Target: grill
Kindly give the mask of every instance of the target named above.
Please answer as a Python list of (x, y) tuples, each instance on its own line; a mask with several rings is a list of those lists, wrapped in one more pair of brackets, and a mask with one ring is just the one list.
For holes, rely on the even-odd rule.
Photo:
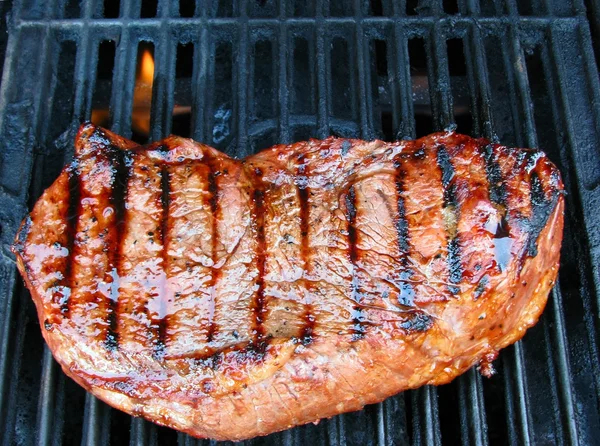
[[(72, 140), (80, 121), (91, 118), (141, 142), (159, 139), (172, 132), (206, 142), (233, 156), (244, 156), (274, 144), (333, 135), (388, 140), (414, 137), (445, 128), (488, 137), (508, 145), (542, 147), (562, 170), (567, 190), (566, 226), (559, 280), (540, 323), (528, 332), (524, 340), (500, 353), (494, 379), (482, 379), (474, 369), (448, 385), (409, 391), (359, 411), (248, 442), (258, 444), (415, 444), (592, 444), (600, 438), (600, 369), (598, 344), (600, 271), (600, 220), (595, 217), (600, 200), (600, 88), (592, 35), (599, 29), (600, 2), (592, 0), (353, 0), (205, 0), (136, 0), (130, 1), (20, 0), (0, 2), (7, 33), (0, 36), (0, 51), (5, 54), (0, 93), (0, 321), (0, 439), (3, 444), (208, 444), (115, 411), (89, 395), (62, 374), (42, 340), (33, 304), (17, 273), (9, 246), (23, 216), (72, 155)], [(154, 59), (151, 100), (141, 101), (140, 64), (147, 52)]]

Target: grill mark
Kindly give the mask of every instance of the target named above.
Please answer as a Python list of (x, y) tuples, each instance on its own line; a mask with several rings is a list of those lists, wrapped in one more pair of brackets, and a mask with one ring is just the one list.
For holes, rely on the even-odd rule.
[(75, 245), (77, 223), (81, 211), (80, 202), (80, 181), (77, 161), (74, 161), (71, 165), (68, 178), (69, 182), (69, 204), (67, 218), (66, 239), (66, 247), (68, 251), (68, 255), (66, 259), (65, 272), (63, 281), (62, 292), (55, 292), (55, 300), (59, 296), (60, 310), (64, 318), (69, 318), (70, 314), (71, 295), (73, 288), (73, 270), (72, 265), (75, 257), (76, 243)]
[[(308, 175), (305, 156), (302, 153), (298, 158), (298, 168), (297, 177), (295, 182), (297, 186), (300, 206), (300, 224), (301, 242), (300, 251), (301, 257), (304, 267), (304, 274), (308, 271), (309, 265), (310, 249), (308, 236), (309, 228), (309, 199), (310, 191), (308, 185)], [(304, 324), (300, 337), (301, 342), (305, 345), (312, 343), (315, 323), (315, 318), (311, 304), (305, 303), (305, 311), (303, 316)], [(312, 286), (310, 282), (306, 282), (306, 286), (309, 293), (312, 293)]]
[(500, 219), (494, 235), (494, 242), (495, 256), (498, 268), (500, 272), (504, 271), (510, 262), (510, 245), (507, 240), (510, 242), (510, 216), (507, 209), (507, 188), (502, 173), (491, 144), (487, 144), (482, 149), (481, 145), (477, 145), (477, 149), (482, 153), (485, 161), (486, 175), (488, 183), (488, 193), (490, 200), (495, 206), (500, 214)]
[(127, 185), (130, 174), (131, 158), (123, 151), (115, 147), (112, 151), (114, 178), (111, 194), (111, 200), (115, 213), (115, 236), (113, 239), (114, 246), (109, 246), (109, 251), (112, 281), (110, 289), (110, 298), (108, 303), (107, 316), (107, 331), (104, 344), (107, 349), (113, 351), (118, 349), (119, 340), (118, 335), (118, 318), (117, 307), (119, 295), (120, 269), (122, 238), (127, 219), (126, 208), (126, 203)]
[(212, 240), (211, 253), (212, 264), (211, 271), (211, 276), (209, 281), (210, 297), (211, 299), (209, 317), (209, 325), (207, 333), (207, 343), (212, 342), (214, 334), (217, 329), (217, 324), (214, 319), (214, 315), (216, 306), (216, 291), (215, 287), (217, 281), (220, 276), (220, 269), (215, 267), (217, 260), (219, 236), (218, 227), (218, 219), (220, 211), (218, 199), (219, 191), (217, 179), (221, 172), (215, 169), (214, 161), (211, 157), (207, 157), (207, 166), (209, 167), (208, 182), (208, 188), (209, 194), (206, 205), (211, 209), (211, 242)]
[(394, 164), (396, 169), (395, 178), (395, 183), (397, 207), (397, 217), (395, 221), (397, 240), (400, 258), (400, 279), (398, 300), (399, 304), (406, 306), (414, 306), (415, 291), (411, 282), (412, 273), (409, 268), (408, 260), (410, 253), (410, 248), (408, 226), (408, 221), (406, 217), (405, 201), (404, 194), (405, 171), (400, 166), (400, 160), (396, 160)]
[[(161, 200), (162, 211), (160, 223), (160, 233), (162, 248), (161, 252), (164, 278), (159, 293), (159, 318), (155, 328), (155, 334), (154, 355), (161, 358), (165, 353), (168, 322), (168, 318), (166, 315), (166, 302), (165, 304), (167, 282), (166, 273), (167, 269), (169, 244), (168, 229), (170, 198), (170, 174), (167, 164), (163, 163), (161, 167)], [(161, 146), (159, 149), (164, 155), (167, 149)]]
[[(358, 257), (356, 222), (356, 195), (354, 185), (351, 185), (348, 189), (345, 199), (346, 205), (346, 219), (348, 223), (347, 229), (348, 237), (348, 256), (352, 267), (351, 276), (351, 299), (358, 304), (361, 299), (356, 268)], [(352, 336), (352, 341), (356, 341), (364, 338), (366, 330), (364, 312), (359, 306), (354, 306), (352, 314), (352, 326), (351, 330)]]
[(457, 199), (456, 188), (454, 181), (455, 174), (450, 157), (444, 145), (439, 145), (437, 152), (437, 163), (441, 171), (442, 183), (444, 190), (443, 207), (451, 213), (453, 221), (446, 227), (448, 241), (447, 250), (447, 259), (449, 271), (449, 282), (448, 289), (450, 293), (455, 295), (459, 293), (460, 289), (457, 285), (461, 283), (462, 279), (461, 253), (460, 242), (457, 232), (457, 226), (460, 215), (459, 203)]
[(364, 338), (366, 333), (366, 314), (364, 310), (359, 306), (355, 306), (352, 310), (351, 317), (352, 315), (352, 341), (356, 341)]
[(253, 224), (257, 242), (256, 250), (257, 266), (258, 273), (256, 283), (257, 289), (252, 306), (252, 311), (254, 322), (253, 332), (254, 332), (253, 346), (260, 349), (266, 347), (264, 321), (265, 305), (264, 284), (266, 248), (266, 244), (264, 226), (264, 216), (265, 208), (264, 204), (265, 196), (265, 191), (262, 179), (263, 173), (259, 168), (254, 169), (255, 181), (255, 186), (252, 192), (253, 210), (252, 214)]
[[(497, 205), (506, 213), (507, 191), (505, 182), (499, 165), (496, 159), (493, 148), (491, 144), (486, 144), (482, 151), (485, 162), (486, 174), (488, 182), (488, 191), (490, 200)], [(481, 145), (477, 145), (478, 150), (481, 150)]]
[(539, 236), (546, 225), (550, 216), (558, 201), (559, 191), (553, 191), (552, 197), (548, 200), (544, 191), (543, 185), (537, 172), (533, 171), (530, 176), (530, 187), (531, 217), (527, 223), (528, 227), (528, 237), (527, 241), (526, 256), (534, 257), (538, 254), (537, 241)]

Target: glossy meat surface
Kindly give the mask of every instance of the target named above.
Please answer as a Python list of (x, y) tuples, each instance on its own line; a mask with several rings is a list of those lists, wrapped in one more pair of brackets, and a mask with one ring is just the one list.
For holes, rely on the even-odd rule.
[(484, 371), (500, 349), (518, 340), (538, 320), (556, 278), (562, 234), (564, 199), (560, 174), (541, 151), (508, 148), (454, 133), (434, 134), (418, 140), (389, 143), (330, 138), (274, 147), (243, 160), (235, 160), (205, 145), (173, 136), (144, 148), (90, 124), (83, 125), (77, 137), (75, 159), (43, 195), (23, 224), (14, 246), (18, 265), (36, 304), (43, 335), (64, 372), (99, 398), (122, 410), (203, 438), (239, 440), (265, 434), (361, 408), (412, 387), (445, 383), (479, 363)]

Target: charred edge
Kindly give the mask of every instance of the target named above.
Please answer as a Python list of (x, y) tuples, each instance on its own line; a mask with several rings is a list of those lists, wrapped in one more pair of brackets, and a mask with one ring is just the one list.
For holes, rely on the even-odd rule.
[(395, 182), (397, 203), (398, 215), (396, 219), (396, 229), (398, 240), (398, 245), (400, 256), (400, 265), (401, 267), (398, 300), (399, 304), (406, 306), (410, 306), (414, 305), (415, 291), (410, 281), (412, 274), (408, 267), (408, 257), (410, 254), (410, 249), (408, 227), (408, 221), (406, 217), (405, 201), (404, 196), (404, 182), (405, 172), (401, 169), (397, 167), (395, 178)]
[[(298, 159), (298, 177), (296, 182), (298, 191), (300, 210), (300, 226), (301, 240), (300, 253), (305, 272), (308, 268), (309, 256), (309, 250), (310, 250), (308, 237), (309, 227), (309, 190), (307, 182), (307, 173), (305, 156), (302, 154)], [(312, 342), (315, 322), (315, 318), (310, 304), (306, 304), (304, 316), (304, 324), (300, 338), (302, 344), (307, 345)], [(306, 283), (309, 293), (311, 290), (310, 283)]]
[(414, 312), (407, 320), (403, 321), (400, 325), (403, 329), (410, 333), (425, 332), (431, 328), (433, 324), (433, 319), (428, 315), (422, 312)]
[(256, 283), (257, 289), (253, 304), (254, 330), (255, 335), (252, 344), (257, 348), (261, 346), (265, 341), (264, 317), (265, 309), (264, 280), (265, 268), (266, 244), (264, 226), (264, 216), (265, 208), (264, 204), (265, 194), (264, 187), (262, 183), (262, 171), (256, 168), (255, 172), (257, 184), (252, 194), (252, 199), (254, 207), (253, 212), (254, 224), (257, 243), (256, 253), (258, 274)]
[(12, 247), (13, 252), (22, 256), (24, 254), (26, 242), (30, 232), (33, 223), (30, 215), (27, 215), (22, 226), (17, 234), (16, 240)]
[(528, 236), (526, 254), (531, 257), (535, 257), (538, 253), (537, 242), (539, 236), (546, 225), (550, 216), (558, 201), (559, 194), (556, 190), (550, 199), (546, 198), (542, 183), (536, 171), (533, 171), (530, 177), (530, 189), (531, 217), (527, 223), (528, 227)]
[[(439, 145), (437, 153), (437, 157), (438, 165), (441, 171), (442, 184), (444, 189), (444, 207), (449, 209), (449, 211), (454, 213), (454, 220), (458, 222), (460, 212), (459, 207), (454, 180), (455, 172), (448, 153), (443, 145)], [(448, 237), (447, 255), (447, 259), (449, 271), (449, 284), (448, 289), (450, 293), (455, 295), (459, 293), (460, 289), (457, 285), (462, 281), (461, 253), (459, 240), (456, 228), (447, 228)]]
[(108, 350), (117, 350), (119, 341), (118, 334), (118, 318), (117, 309), (119, 293), (118, 291), (120, 274), (120, 249), (122, 242), (123, 234), (126, 223), (126, 202), (127, 186), (130, 175), (131, 158), (122, 150), (115, 149), (112, 153), (113, 157), (114, 179), (112, 190), (111, 202), (115, 211), (115, 232), (114, 245), (110, 247), (110, 252), (112, 256), (110, 260), (113, 269), (116, 273), (113, 277), (113, 283), (111, 289), (111, 297), (109, 301), (107, 320), (108, 329), (106, 334), (105, 345)]
[(505, 209), (507, 197), (507, 191), (500, 167), (496, 159), (492, 145), (488, 143), (483, 149), (483, 155), (485, 162), (485, 166), (488, 183), (490, 200), (497, 205)]
[[(68, 209), (66, 234), (67, 238), (66, 243), (66, 247), (68, 251), (68, 256), (66, 260), (64, 280), (66, 286), (71, 290), (73, 289), (72, 276), (73, 271), (72, 266), (75, 256), (74, 252), (76, 247), (75, 241), (80, 209), (80, 181), (77, 162), (75, 161), (69, 170), (69, 205)], [(60, 302), (61, 312), (64, 318), (68, 318), (70, 313), (70, 305), (71, 301), (70, 297), (62, 297)]]
[[(167, 165), (163, 164), (161, 168), (161, 204), (162, 208), (161, 223), (162, 265), (166, 275), (168, 260), (169, 239), (168, 234), (170, 195), (170, 174)], [(154, 355), (160, 357), (165, 354), (168, 320), (166, 315), (159, 319), (155, 329), (156, 331), (154, 349)], [(165, 315), (166, 282), (160, 291), (160, 298), (161, 315)], [(168, 150), (165, 146), (160, 146), (159, 151), (164, 155), (165, 151)]]
[[(209, 168), (208, 181), (208, 189), (209, 195), (207, 204), (211, 211), (211, 216), (212, 220), (211, 227), (211, 239), (212, 243), (211, 250), (211, 257), (212, 261), (211, 276), (209, 284), (209, 289), (211, 293), (211, 304), (213, 308), (216, 304), (215, 299), (216, 294), (214, 288), (219, 277), (220, 271), (215, 265), (217, 261), (217, 253), (219, 238), (218, 228), (219, 206), (218, 198), (219, 192), (217, 178), (222, 172), (216, 170), (211, 158), (207, 158), (207, 164)], [(213, 310), (207, 333), (207, 342), (212, 342), (216, 329), (217, 329)]]

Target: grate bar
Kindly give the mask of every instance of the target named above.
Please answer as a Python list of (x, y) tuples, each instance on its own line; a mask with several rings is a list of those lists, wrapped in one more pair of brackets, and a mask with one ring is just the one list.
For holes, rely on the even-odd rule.
[(281, 1), (280, 6), (279, 17), (280, 21), (279, 28), (278, 70), (279, 76), (278, 94), (279, 106), (278, 110), (279, 120), (279, 128), (278, 135), (279, 143), (287, 144), (291, 142), (289, 128), (289, 109), (288, 105), (289, 101), (288, 76), (288, 66), (291, 66), (288, 61), (288, 32), (286, 20), (286, 3)]
[(431, 63), (428, 63), (429, 76), (431, 84), (435, 86), (432, 93), (432, 106), (434, 117), (434, 126), (435, 130), (442, 130), (455, 127), (453, 112), (453, 101), (450, 84), (450, 78), (446, 53), (446, 48), (445, 29), (438, 21), (430, 30), (429, 38), (431, 54), (427, 57)]
[(207, 8), (202, 8), (200, 20), (201, 22), (201, 32), (199, 38), (199, 42), (194, 45), (194, 63), (192, 77), (192, 126), (191, 133), (194, 139), (201, 141), (210, 141), (206, 127), (205, 108), (210, 107), (211, 101), (206, 99), (212, 97), (213, 88), (207, 88), (208, 79), (210, 75), (208, 70), (209, 64), (209, 57), (215, 51), (211, 47), (209, 37), (209, 32), (207, 28), (206, 21)]
[(317, 115), (318, 123), (317, 136), (323, 139), (329, 135), (329, 103), (327, 99), (329, 96), (327, 79), (330, 78), (330, 61), (325, 49), (325, 28), (323, 14), (324, 0), (316, 0), (316, 35), (317, 57), (317, 85), (318, 111)]
[[(469, 422), (461, 423), (461, 431), (463, 444), (470, 444), (472, 438), (473, 443), (479, 445), (487, 444), (487, 425), (485, 415), (485, 409), (483, 405), (483, 393), (481, 381), (473, 369), (464, 376), (459, 378), (459, 409), (464, 420)], [(435, 124), (438, 129), (455, 128), (452, 90), (446, 46), (445, 29), (439, 28), (434, 28), (432, 35), (433, 43), (432, 63), (435, 78), (431, 83), (436, 86), (438, 93), (433, 100), (432, 106), (439, 111), (435, 115), (439, 118)], [(474, 108), (473, 105), (476, 95), (473, 76), (471, 72), (473, 64), (468, 51), (465, 59), (471, 98), (471, 112)], [(468, 44), (464, 48), (468, 50)]]
[[(416, 135), (415, 127), (414, 110), (412, 98), (412, 81), (411, 81), (407, 34), (405, 28), (400, 22), (396, 22), (394, 28), (395, 57), (396, 63), (395, 73), (397, 77), (397, 81), (392, 83), (394, 90), (392, 90), (392, 97), (394, 113), (394, 127), (397, 131), (395, 136), (399, 139), (406, 138), (414, 138)], [(398, 89), (398, 92), (393, 91)]]
[[(9, 363), (8, 358), (9, 344), (13, 325), (11, 321), (15, 307), (14, 300), (19, 294), (20, 287), (15, 268), (9, 263), (3, 255), (0, 259), (2, 278), (5, 284), (0, 291), (2, 306), (2, 322), (0, 334), (0, 348), (3, 353), (0, 357), (0, 415), (9, 405), (5, 403), (7, 399), (8, 375)], [(20, 32), (16, 30), (15, 34), (10, 34), (7, 45), (6, 56), (0, 92), (0, 129), (4, 129), (4, 120), (6, 113), (6, 105), (9, 101), (8, 87), (17, 65), (18, 43), (20, 39)], [(26, 208), (26, 191), (24, 187), (19, 194), (15, 195), (4, 189), (5, 185), (2, 180), (2, 186), (0, 190), (2, 202), (15, 207), (21, 215), (25, 214)], [(13, 220), (13, 227), (2, 226), (4, 230), (8, 229), (12, 233), (16, 232), (19, 222)], [(5, 429), (0, 435), (0, 440), (6, 439), (9, 430)], [(4, 154), (0, 152), (0, 161), (4, 161)]]
[[(596, 311), (600, 308), (600, 272), (597, 265), (600, 260), (600, 252), (594, 248), (595, 243), (592, 241), (600, 239), (600, 227), (597, 223), (596, 212), (594, 204), (600, 196), (600, 190), (588, 181), (587, 187), (583, 170), (587, 164), (597, 165), (599, 156), (595, 148), (596, 139), (587, 139), (582, 135), (580, 122), (577, 131), (574, 127), (574, 119), (568, 119), (577, 116), (582, 111), (578, 108), (574, 109), (569, 98), (569, 89), (564, 81), (558, 83), (561, 99), (560, 107), (564, 110), (567, 117), (565, 124), (569, 145), (572, 149), (570, 153), (570, 161), (576, 174), (579, 195), (584, 213), (583, 217), (586, 225), (586, 232), (588, 236), (590, 248), (587, 254), (591, 257), (590, 264), (595, 285)], [(591, 105), (596, 110), (594, 117), (595, 136), (600, 134), (600, 104), (598, 72), (591, 68), (593, 62), (592, 49), (589, 47), (584, 49), (585, 70), (589, 87), (585, 90), (591, 95)], [(557, 73), (560, 79), (565, 79), (566, 73), (565, 64), (560, 47), (555, 36), (556, 30), (550, 29), (550, 35), (552, 54), (556, 67)], [(597, 342), (597, 319), (587, 324), (594, 351), (598, 353)], [(582, 150), (593, 157), (592, 162), (582, 157)], [(595, 373), (596, 383), (596, 388), (600, 390), (600, 377)], [(588, 317), (592, 317), (593, 311), (585, 311)], [(579, 92), (571, 92), (572, 95), (582, 94)], [(584, 32), (589, 34), (589, 29)], [(592, 310), (588, 304), (588, 309)], [(593, 363), (598, 364), (597, 360)]]
[[(155, 141), (167, 136), (171, 133), (171, 118), (174, 105), (175, 74), (176, 52), (177, 43), (171, 38), (171, 34), (169, 29), (165, 22), (163, 22), (160, 29), (159, 38), (162, 45), (157, 45), (155, 51), (155, 66), (153, 87), (152, 94), (151, 117), (152, 129), (151, 127), (152, 140)], [(159, 14), (166, 19), (171, 13), (169, 0), (164, 0), (158, 4)]]
[[(538, 146), (534, 128), (533, 113), (533, 104), (527, 101), (529, 89), (526, 73), (525, 59), (522, 51), (520, 39), (517, 28), (513, 26), (509, 26), (509, 32), (511, 43), (509, 46), (511, 64), (516, 78), (516, 86), (517, 95), (520, 99), (520, 110), (523, 114), (523, 123), (525, 127), (525, 144), (529, 147), (536, 147)], [(523, 444), (531, 444), (532, 438), (530, 413), (528, 409), (529, 401), (526, 378), (523, 345), (522, 340), (514, 344), (513, 355), (510, 361), (513, 377), (515, 383), (517, 412), (519, 424), (520, 440)], [(509, 425), (512, 421), (509, 417), (507, 420)], [(512, 400), (512, 395), (507, 396)], [(516, 134), (520, 133), (516, 128)]]
[[(52, 29), (78, 32), (88, 25), (96, 33), (106, 32), (119, 33), (121, 29), (130, 28), (138, 32), (150, 34), (160, 29), (162, 24), (166, 22), (169, 27), (184, 30), (200, 30), (203, 21), (211, 26), (227, 28), (237, 28), (242, 18), (250, 25), (255, 27), (276, 25), (280, 22), (280, 18), (251, 18), (243, 16), (237, 18), (216, 17), (206, 18), (199, 17), (189, 18), (162, 18), (142, 19), (130, 18), (126, 23), (120, 19), (92, 19), (88, 20), (76, 19), (18, 20), (15, 25), (15, 29), (29, 29), (44, 28), (51, 25)], [(476, 24), (483, 27), (509, 26), (515, 24), (522, 27), (542, 29), (548, 25), (547, 19), (533, 16), (497, 17), (492, 18), (482, 16), (476, 17), (460, 16), (438, 17), (415, 17), (411, 16), (398, 18), (379, 17), (364, 17), (359, 21), (365, 26), (382, 27), (399, 20), (407, 26), (414, 28), (429, 27), (439, 23), (442, 27), (463, 26), (470, 24)], [(321, 20), (330, 26), (355, 26), (358, 22), (355, 18), (337, 17), (322, 17)], [(555, 21), (563, 26), (576, 26), (587, 23), (583, 17), (555, 17)], [(284, 20), (290, 26), (302, 27), (314, 24), (314, 18), (290, 17)]]
[(370, 75), (369, 64), (366, 60), (365, 51), (365, 35), (361, 21), (362, 16), (361, 0), (354, 0), (354, 5), (357, 22), (356, 21), (354, 40), (355, 38), (356, 56), (355, 54), (356, 61), (355, 65), (358, 71), (358, 81), (354, 85), (358, 84), (358, 93), (360, 116), (359, 114), (361, 133), (362, 138), (366, 140), (370, 140), (374, 138), (373, 118), (372, 113), (373, 109), (372, 102), (372, 96), (367, 93), (370, 82)]
[(576, 418), (576, 412), (572, 388), (570, 366), (568, 358), (568, 342), (566, 334), (566, 329), (562, 312), (563, 306), (563, 299), (560, 290), (560, 283), (557, 281), (551, 295), (554, 324), (553, 329), (554, 343), (558, 351), (558, 376), (560, 396), (566, 412), (561, 420), (567, 425), (567, 440), (570, 445), (580, 445)]
[[(597, 222), (595, 202), (600, 199), (600, 190), (597, 186), (599, 180), (586, 180), (586, 171), (589, 165), (599, 165), (600, 157), (595, 149), (596, 139), (600, 133), (600, 83), (591, 45), (591, 39), (589, 26), (579, 28), (583, 49), (583, 63), (587, 84), (586, 92), (591, 96), (590, 105), (594, 109), (593, 120), (595, 134), (586, 139), (580, 132), (575, 131), (573, 117), (578, 116), (569, 97), (565, 80), (566, 76), (565, 64), (560, 47), (557, 41), (557, 26), (552, 26), (549, 31), (553, 58), (559, 78), (564, 81), (558, 83), (561, 96), (561, 105), (568, 117), (565, 121), (568, 138), (572, 149), (571, 157), (578, 184), (578, 192), (581, 203), (589, 247), (588, 254), (595, 287), (596, 317), (600, 316), (600, 267), (600, 252), (595, 241), (600, 240), (600, 226)], [(597, 340), (598, 322), (596, 318), (593, 323), (589, 324), (593, 327), (592, 338)], [(597, 382), (597, 389), (600, 389), (600, 376)], [(575, 102), (575, 108), (579, 108)]]
[(51, 436), (55, 437), (56, 441), (60, 441), (62, 433), (54, 430), (51, 425), (54, 417), (56, 394), (57, 366), (47, 345), (45, 345), (42, 362), (42, 372), (40, 386), (40, 396), (38, 406), (36, 437), (36, 444), (41, 445), (46, 445), (51, 443)]
[[(38, 54), (40, 59), (37, 72), (38, 79), (37, 84), (43, 93), (37, 95), (33, 102), (31, 109), (31, 116), (32, 140), (23, 141), (30, 147), (42, 140), (46, 126), (40, 123), (45, 103), (48, 94), (53, 88), (47, 85), (49, 77), (50, 68), (56, 64), (52, 62), (50, 35), (52, 31), (50, 26), (46, 26), (43, 30), (41, 47)], [(14, 402), (20, 380), (20, 376), (18, 372), (20, 368), (20, 360), (14, 361), (12, 365), (12, 371), (9, 383), (6, 382), (6, 374), (8, 357), (7, 353), (10, 334), (7, 329), (12, 325), (6, 318), (4, 326), (7, 330), (2, 333), (2, 358), (0, 362), (0, 381), (2, 388), (0, 394), (0, 413), (4, 409), (5, 395), (9, 394), (9, 402)], [(48, 428), (49, 422), (54, 412), (54, 404), (43, 407), (38, 406), (37, 420), (42, 423), (38, 425), (38, 432), (36, 440), (37, 444), (46, 444), (50, 433)], [(48, 384), (44, 388), (42, 396), (48, 403), (52, 402), (55, 386), (50, 385), (53, 381), (54, 375), (51, 362), (44, 360), (43, 377), (42, 383)], [(15, 429), (14, 420), (15, 412), (13, 404), (6, 404), (7, 413), (3, 439), (4, 444), (9, 444)], [(4, 298), (6, 303), (4, 317), (10, 317), (12, 308), (12, 301), (15, 293)], [(23, 336), (19, 336), (13, 352), (20, 358), (23, 346)], [(49, 18), (55, 2), (49, 2), (44, 11), (44, 18)], [(31, 172), (34, 166), (30, 161), (24, 166), (27, 177), (31, 177)], [(8, 65), (12, 66), (12, 53), (13, 49), (9, 41)], [(23, 305), (20, 310), (20, 325), (26, 316), (23, 315), (27, 307)], [(23, 192), (21, 199), (23, 205), (18, 207), (24, 207), (27, 188), (22, 188)], [(2, 105), (7, 103), (6, 90), (2, 90)], [(6, 69), (4, 83), (5, 86), (9, 74)], [(7, 291), (13, 291), (14, 281), (10, 285)], [(0, 118), (0, 128), (3, 128), (4, 121)], [(17, 228), (10, 229), (11, 236)], [(25, 327), (21, 328), (17, 333), (22, 333)]]
[(238, 102), (237, 106), (238, 116), (237, 128), (238, 136), (237, 147), (235, 155), (239, 157), (249, 155), (248, 150), (248, 137), (247, 133), (248, 127), (247, 109), (248, 95), (248, 80), (245, 74), (248, 64), (248, 21), (247, 13), (248, 7), (248, 0), (240, 0), (241, 20), (239, 35), (239, 50), (237, 60), (238, 70), (236, 71), (237, 79), (232, 80), (234, 85), (237, 83), (237, 96)]

